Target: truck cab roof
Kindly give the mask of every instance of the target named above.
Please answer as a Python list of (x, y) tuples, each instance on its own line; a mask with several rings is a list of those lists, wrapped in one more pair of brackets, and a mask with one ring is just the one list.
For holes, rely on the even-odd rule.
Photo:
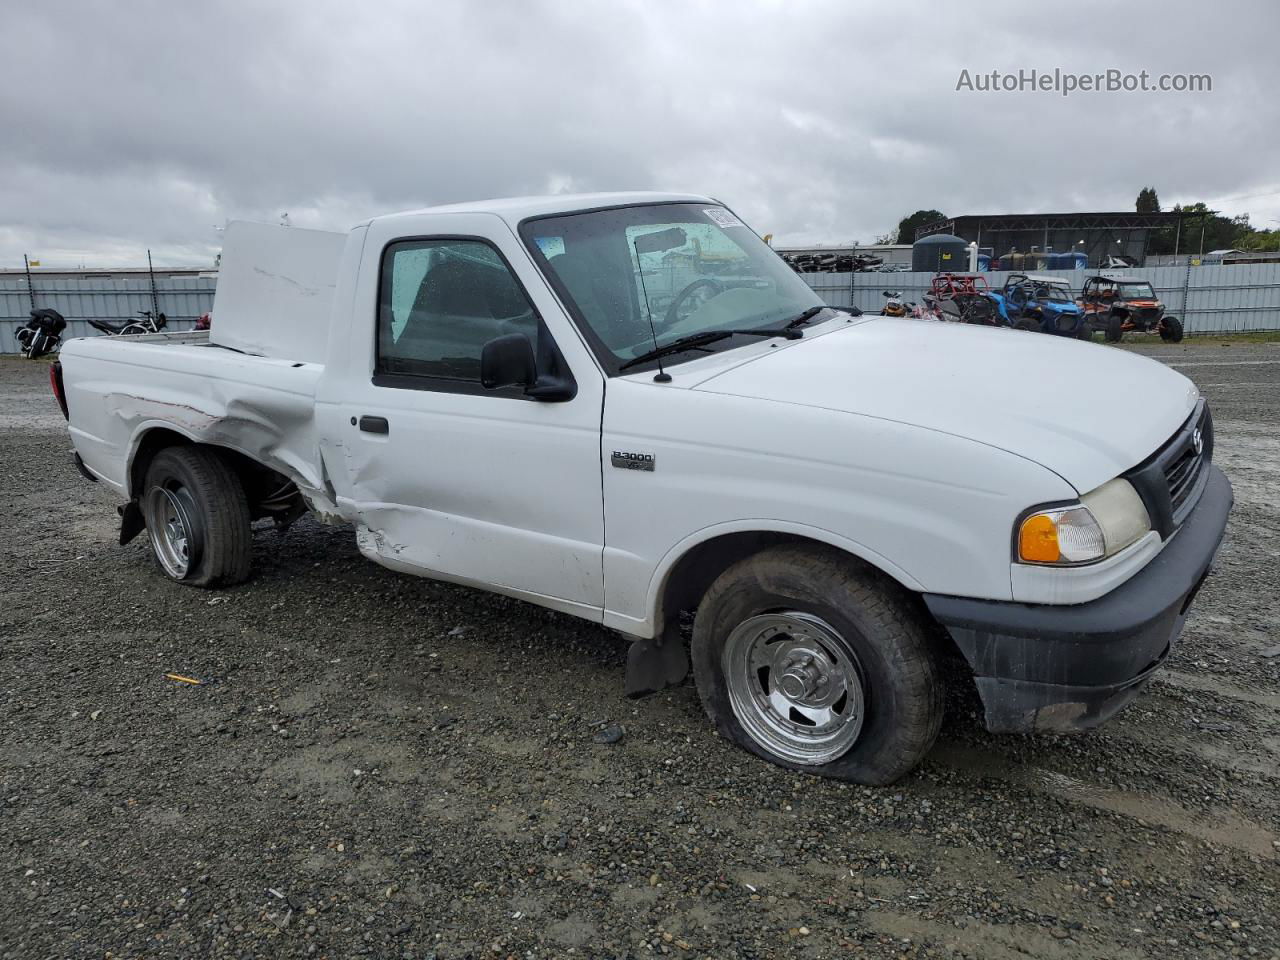
[(687, 202), (698, 203), (718, 203), (713, 199), (698, 195), (645, 191), (566, 194), (487, 199), (434, 206), (377, 217), (364, 222), (427, 214), (465, 214), (486, 213), (498, 216), (513, 226), (528, 218), (628, 205)]

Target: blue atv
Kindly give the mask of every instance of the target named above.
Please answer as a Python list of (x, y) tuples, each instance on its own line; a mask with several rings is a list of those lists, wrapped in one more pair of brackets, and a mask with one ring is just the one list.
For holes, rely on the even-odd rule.
[(1004, 322), (1017, 329), (1090, 340), (1093, 331), (1085, 321), (1083, 312), (1072, 296), (1068, 282), (1057, 277), (1029, 274), (1010, 274), (1001, 290), (989, 294)]

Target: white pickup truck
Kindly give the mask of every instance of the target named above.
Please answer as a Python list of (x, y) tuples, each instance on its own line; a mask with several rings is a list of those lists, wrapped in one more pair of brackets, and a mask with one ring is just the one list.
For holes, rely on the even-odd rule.
[[(1224, 533), (1233, 491), (1212, 460), (1211, 414), (1192, 383), (1164, 365), (1108, 347), (988, 328), (884, 318), (828, 306), (727, 208), (705, 196), (615, 194), (488, 201), (377, 217), (343, 235), (236, 223), (229, 228), (211, 332), (71, 340), (52, 375), (82, 471), (122, 500), (122, 543), (146, 528), (161, 572), (200, 588), (236, 584), (250, 576), (252, 521), (290, 522), (307, 510), (323, 522), (352, 524), (362, 554), (392, 569), (497, 591), (599, 623), (631, 637), (626, 691), (636, 695), (682, 680), (690, 667), (715, 728), (757, 756), (790, 768), (876, 785), (903, 776), (931, 747), (941, 724), (944, 664), (973, 676), (992, 731), (1073, 730), (1101, 724), (1134, 696), (1169, 652)], [(694, 616), (687, 654), (680, 614)]]

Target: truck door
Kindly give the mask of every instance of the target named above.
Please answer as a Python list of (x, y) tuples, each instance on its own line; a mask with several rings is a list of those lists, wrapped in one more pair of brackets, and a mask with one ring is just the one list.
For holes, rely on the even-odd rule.
[[(598, 620), (603, 604), (602, 550), (604, 540), (600, 448), (603, 376), (506, 224), (489, 214), (445, 217), (450, 232), (440, 232), (440, 215), (372, 222), (366, 241), (345, 353), (329, 365), (348, 369), (343, 376), (328, 368), (318, 408), (325, 456), (343, 512), (355, 516), (361, 551), (386, 565), (490, 587)], [(484, 389), (480, 381), (480, 353), (488, 340), (515, 333), (530, 338), (541, 373), (567, 378), (573, 398), (551, 402), (529, 398), (521, 388)]]

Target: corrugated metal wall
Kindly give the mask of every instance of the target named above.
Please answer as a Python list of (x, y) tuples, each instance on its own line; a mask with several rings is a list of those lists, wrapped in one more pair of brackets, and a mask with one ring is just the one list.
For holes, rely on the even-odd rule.
[[(1182, 318), (1187, 334), (1280, 330), (1280, 264), (1190, 267), (1178, 266), (1126, 270), (1126, 274), (1150, 280), (1171, 314)], [(86, 318), (126, 319), (151, 306), (151, 288), (148, 278), (120, 278), (44, 279), (36, 278), (36, 306), (53, 308), (69, 320), (65, 338), (96, 335)], [(878, 311), (883, 301), (882, 290), (901, 290), (908, 300), (918, 300), (929, 287), (933, 273), (904, 272), (900, 273), (808, 274), (802, 276), (824, 300), (835, 305), (855, 305), (868, 312)], [(215, 277), (169, 277), (156, 279), (159, 309), (169, 317), (169, 330), (188, 330), (199, 315), (211, 309), (216, 281)], [(13, 332), (27, 320), (30, 303), (25, 279), (0, 279), (0, 353), (17, 353), (19, 349)], [(1044, 271), (1068, 280), (1076, 292), (1090, 273), (1083, 271)], [(1007, 271), (986, 274), (991, 288), (1000, 288), (1008, 275)]]
[[(87, 318), (118, 320), (135, 317), (139, 311), (152, 309), (151, 285), (148, 277), (124, 278), (90, 277), (71, 279), (41, 278), (34, 277), (36, 307), (55, 309), (69, 321), (63, 338), (99, 335), (87, 322)], [(171, 277), (156, 279), (158, 307), (168, 318), (168, 330), (189, 330), (201, 314), (211, 309), (216, 281), (215, 277)], [(0, 279), (0, 354), (20, 352), (14, 335), (15, 331), (27, 321), (31, 303), (25, 278)]]
[[(1177, 266), (1126, 270), (1123, 274), (1149, 280), (1170, 314), (1183, 320), (1186, 333), (1193, 334), (1280, 330), (1280, 264), (1198, 266)], [(882, 290), (901, 291), (907, 300), (918, 301), (929, 288), (933, 272), (884, 273), (871, 272), (850, 274), (807, 274), (802, 276), (822, 298), (833, 305), (854, 306), (869, 312), (877, 312), (884, 301)], [(1076, 293), (1092, 271), (1036, 271), (1068, 280)], [(1009, 272), (994, 272), (985, 274), (993, 290), (1002, 286)]]

